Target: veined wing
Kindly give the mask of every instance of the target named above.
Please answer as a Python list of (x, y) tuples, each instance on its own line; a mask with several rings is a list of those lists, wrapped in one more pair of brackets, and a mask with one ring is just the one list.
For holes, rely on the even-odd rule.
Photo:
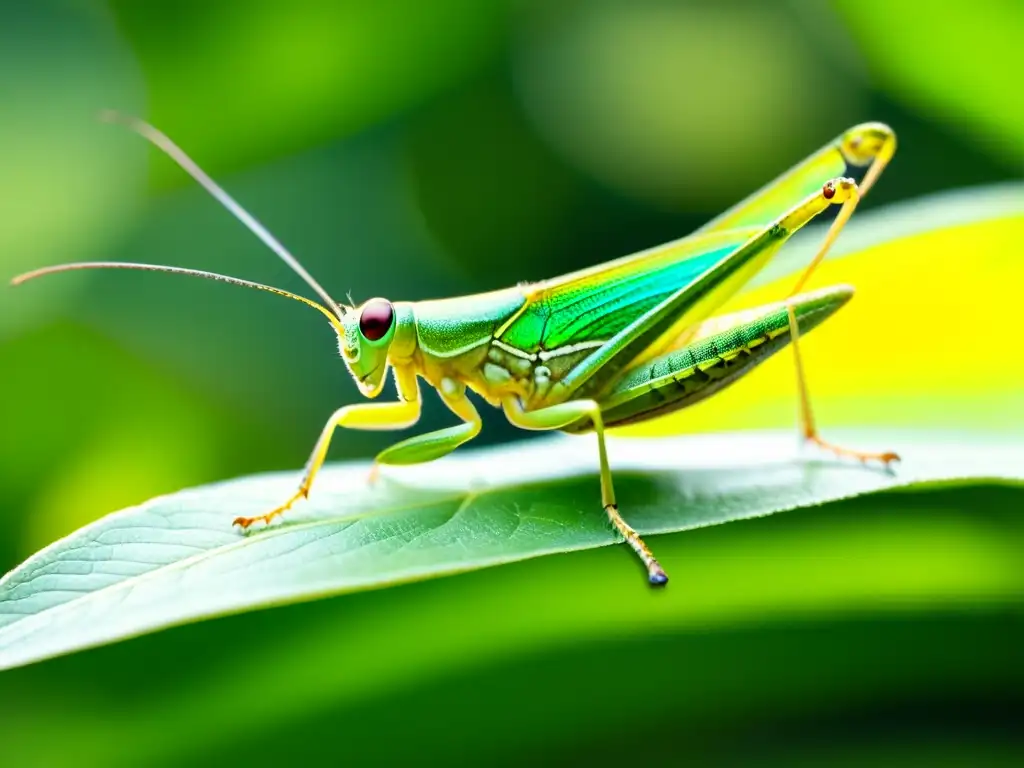
[(530, 354), (576, 346), (597, 345), (610, 338), (672, 294), (687, 286), (758, 233), (756, 229), (739, 229), (686, 238), (604, 264), (526, 287), (526, 305), (495, 335), (502, 343)]
[(647, 355), (656, 354), (664, 345), (678, 339), (686, 329), (711, 315), (729, 297), (765, 267), (790, 236), (831, 205), (841, 204), (849, 200), (854, 192), (852, 182), (842, 182), (831, 188), (831, 195), (818, 190), (796, 205), (756, 235), (730, 251), (692, 282), (676, 291), (617, 333), (615, 337), (591, 352), (585, 364), (575, 365), (561, 378), (546, 399), (553, 401), (575, 395), (590, 396), (599, 393), (626, 367)]
[[(825, 182), (852, 170), (841, 148), (847, 132), (687, 237), (623, 258), (528, 287), (528, 301), (523, 311), (501, 330), (497, 337), (504, 343), (529, 353), (593, 344), (608, 339), (677, 290), (689, 284), (752, 237), (756, 236), (799, 202), (820, 189)], [(733, 280), (720, 285), (703, 300), (709, 309), (719, 306), (744, 287), (744, 280)]]

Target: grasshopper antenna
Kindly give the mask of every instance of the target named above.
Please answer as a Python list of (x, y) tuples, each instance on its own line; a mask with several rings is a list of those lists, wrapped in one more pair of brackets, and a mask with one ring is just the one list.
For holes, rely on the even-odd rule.
[[(143, 120), (106, 109), (99, 114), (102, 121), (125, 126), (137, 133), (164, 153), (174, 161), (276, 254), (318, 294), (338, 319), (342, 318), (348, 307), (339, 305), (299, 262), (273, 235), (203, 171), (191, 158), (163, 133)], [(255, 287), (259, 284), (249, 283), (250, 287)], [(219, 276), (213, 279), (227, 279)]]
[(259, 290), (290, 298), (303, 303), (324, 314), (336, 329), (343, 332), (334, 311), (304, 297), (282, 289), (242, 279), (211, 272), (187, 268), (160, 265), (118, 262), (77, 262), (40, 268), (20, 275), (11, 280), (11, 285), (16, 286), (33, 279), (46, 275), (69, 271), (104, 268), (160, 272), (193, 276)]

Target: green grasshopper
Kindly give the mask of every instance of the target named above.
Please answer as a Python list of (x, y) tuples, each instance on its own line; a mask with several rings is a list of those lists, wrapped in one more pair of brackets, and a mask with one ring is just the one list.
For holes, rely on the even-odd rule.
[[(421, 413), (419, 377), (433, 387), (461, 423), (399, 442), (376, 455), (371, 481), (380, 465), (412, 465), (440, 458), (478, 435), (482, 422), (469, 390), (502, 411), (520, 429), (596, 433), (602, 503), (611, 524), (639, 556), (653, 585), (667, 584), (667, 575), (639, 535), (620, 515), (605, 446), (607, 428), (644, 421), (693, 404), (731, 384), (790, 342), (796, 363), (802, 437), (838, 455), (889, 463), (898, 459), (894, 453), (866, 453), (838, 447), (820, 439), (812, 414), (799, 351), (798, 338), (829, 317), (852, 297), (852, 287), (839, 286), (801, 294), (800, 290), (896, 150), (895, 134), (886, 124), (866, 123), (850, 129), (772, 182), (687, 237), (613, 261), (542, 282), (463, 297), (415, 302), (395, 302), (375, 297), (355, 307), (336, 302), (259, 222), (245, 211), (166, 136), (142, 121), (109, 114), (108, 119), (126, 124), (172, 158), (294, 270), (322, 300), (322, 304), (278, 288), (204, 271), (157, 265), (108, 262), (84, 262), (47, 267), (16, 277), (15, 284), (49, 273), (92, 268), (139, 269), (197, 276), (278, 294), (305, 303), (325, 315), (338, 336), (341, 356), (364, 397), (376, 398), (392, 370), (399, 397), (394, 402), (347, 405), (332, 413), (313, 449), (296, 492), (280, 506), (263, 515), (233, 520), (243, 531), (258, 521), (268, 524), (307, 495), (325, 459), (334, 429), (389, 430), (414, 426)], [(785, 301), (713, 319), (714, 311), (753, 277), (796, 231), (832, 205), (841, 206), (820, 248)], [(866, 169), (860, 185), (844, 175), (854, 168)]]

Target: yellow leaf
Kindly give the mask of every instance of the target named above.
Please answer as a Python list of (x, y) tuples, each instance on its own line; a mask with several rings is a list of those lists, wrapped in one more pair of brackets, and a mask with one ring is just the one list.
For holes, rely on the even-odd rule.
[[(927, 425), (951, 427), (986, 426), (1012, 431), (1024, 428), (1024, 327), (1017, 312), (1024, 303), (1024, 259), (1020, 258), (1024, 234), (1024, 215), (1018, 211), (987, 220), (953, 224), (869, 246), (845, 258), (825, 262), (816, 273), (809, 288), (845, 282), (858, 288), (853, 302), (800, 342), (813, 403), (823, 433), (832, 425)], [(627, 434), (658, 434), (795, 425), (797, 404), (792, 354), (786, 349), (718, 396), (660, 420), (628, 430)], [(742, 304), (749, 307), (783, 298), (795, 282), (791, 275), (742, 295)]]

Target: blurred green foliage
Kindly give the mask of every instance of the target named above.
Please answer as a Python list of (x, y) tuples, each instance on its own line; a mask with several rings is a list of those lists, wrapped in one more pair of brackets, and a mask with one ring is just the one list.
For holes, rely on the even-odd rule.
[[(5, 275), (59, 261), (106, 258), (204, 267), (300, 290), (298, 280), (178, 170), (131, 135), (93, 121), (98, 109), (115, 108), (150, 117), (299, 255), (333, 293), (411, 299), (450, 295), (558, 274), (678, 237), (858, 120), (890, 122), (900, 137), (898, 157), (864, 208), (944, 189), (1020, 178), (1024, 141), (1013, 56), (1022, 13), (1014, 0), (943, 4), (859, 2), (508, 0), (222, 2), (135, 0), (0, 0), (0, 266)], [(386, 667), (403, 648), (382, 643), (379, 656), (344, 660), (342, 639), (362, 620), (391, 640), (442, 647), (446, 632), (468, 632), (492, 610), (528, 625), (535, 610), (559, 610), (570, 575), (587, 600), (601, 601), (608, 551), (509, 568), (369, 595), (194, 626), (0, 677), (0, 762), (60, 764), (77, 751), (94, 764), (285, 757), (299, 746), (354, 762), (448, 754), (453, 762), (496, 752), (517, 759), (668, 757), (687, 744), (698, 762), (816, 764), (843, 755), (849, 762), (935, 764), (1020, 758), (1020, 742), (1009, 726), (1020, 707), (1020, 603), (913, 610), (899, 604), (845, 609), (841, 598), (799, 616), (748, 616), (742, 624), (659, 630), (624, 626), (612, 636), (580, 637), (446, 673), (426, 654), (398, 668), (411, 679), (356, 701), (345, 693), (353, 669)], [(77, 273), (2, 294), (0, 313), (0, 571), (100, 514), (182, 487), (262, 470), (299, 468), (327, 413), (356, 396), (320, 318), (268, 297), (169, 276)], [(928, 527), (930, 507), (1005, 515), (1020, 499), (995, 489), (898, 500), (921, 508), (914, 523)], [(765, 559), (785, 564), (793, 543), (774, 520), (699, 533), (720, 539), (765, 534)], [(821, 520), (870, 512), (854, 504), (799, 516), (815, 551), (829, 552), (831, 532)], [(293, 689), (300, 706), (279, 720), (271, 705), (296, 677), (338, 671), (317, 692)], [(220, 714), (191, 746), (174, 719), (197, 701)], [(369, 455), (388, 436), (348, 434), (333, 447), (334, 458)], [(512, 431), (488, 412), (482, 441), (507, 439)], [(1013, 387), (978, 374), (964, 397)], [(640, 747), (617, 737), (607, 712), (618, 711)], [(948, 304), (972, 313), (951, 272)], [(529, 597), (510, 605), (490, 597), (497, 585)], [(640, 667), (652, 682), (638, 687), (619, 671)], [(431, 401), (422, 428), (448, 423)], [(410, 617), (391, 627), (359, 612)], [(142, 724), (121, 739), (120, 717)], [(275, 679), (243, 688), (254, 671)], [(432, 615), (447, 615), (454, 624), (431, 627)], [(786, 583), (800, 586), (798, 561)], [(996, 309), (1012, 324), (1014, 307)]]

